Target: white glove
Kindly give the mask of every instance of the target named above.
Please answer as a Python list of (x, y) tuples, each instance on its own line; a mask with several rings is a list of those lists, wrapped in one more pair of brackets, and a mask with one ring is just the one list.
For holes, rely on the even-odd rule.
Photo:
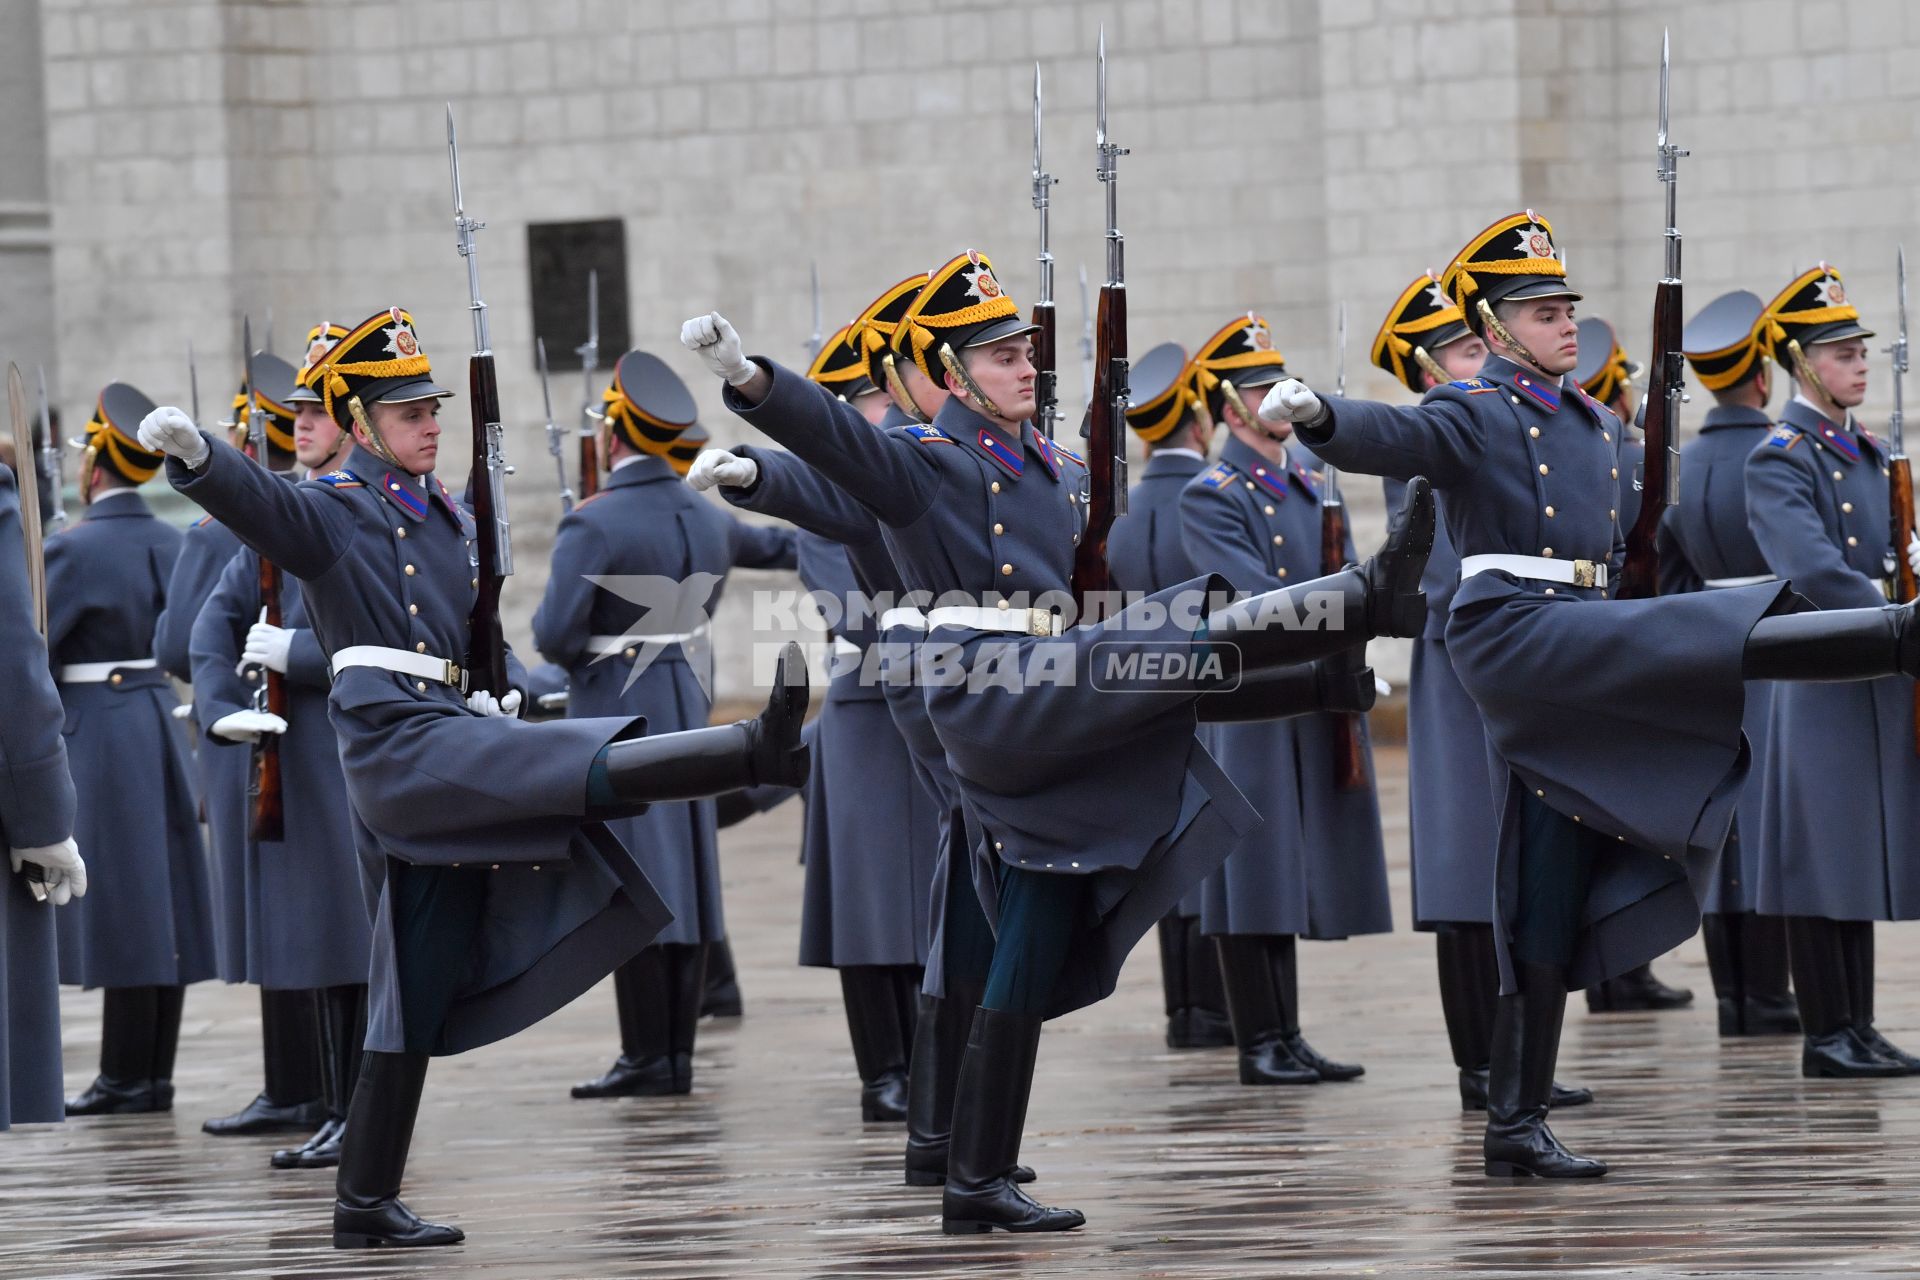
[(242, 672), (249, 666), (264, 666), (283, 675), (288, 669), (290, 649), (294, 631), (264, 622), (264, 617), (252, 625), (247, 635), (238, 669)]
[(1325, 407), (1319, 397), (1302, 382), (1288, 377), (1275, 384), (1265, 397), (1258, 411), (1258, 416), (1266, 421), (1294, 423), (1311, 422), (1320, 416)]
[(1909, 566), (1916, 575), (1920, 575), (1920, 530), (1911, 535), (1906, 550), (1906, 555)]
[(167, 406), (154, 409), (144, 418), (138, 428), (138, 436), (141, 446), (151, 452), (160, 452), (180, 459), (193, 469), (198, 469), (204, 465), (210, 453), (210, 447), (189, 415), (179, 408)]
[(1376, 691), (1379, 696), (1383, 697), (1390, 696), (1392, 692), (1392, 688), (1388, 681), (1376, 675), (1374, 681)]
[(716, 311), (687, 320), (683, 325), (680, 338), (684, 346), (697, 354), (713, 373), (733, 385), (743, 385), (755, 375), (757, 368), (744, 357), (740, 338), (732, 325)]
[(493, 694), (483, 691), (474, 691), (467, 696), (466, 703), (470, 710), (487, 717), (513, 717), (517, 715), (522, 699), (521, 691), (513, 688), (502, 698), (496, 698)]
[(729, 487), (751, 487), (758, 479), (759, 467), (753, 459), (735, 454), (728, 450), (713, 449), (704, 451), (697, 456), (686, 477), (686, 483), (696, 491), (704, 492), (718, 485)]
[(222, 717), (209, 726), (208, 733), (231, 742), (253, 742), (263, 734), (284, 734), (288, 728), (287, 720), (273, 713), (241, 710)]
[(76, 842), (70, 837), (56, 845), (13, 849), (10, 853), (11, 869), (18, 874), (25, 863), (37, 864), (44, 869), (43, 886), (48, 901), (57, 906), (64, 905), (73, 898), (84, 896), (88, 887), (86, 867), (79, 854)]
[(175, 706), (170, 712), (171, 717), (177, 720), (187, 720), (191, 718), (193, 713), (193, 704), (189, 702)]

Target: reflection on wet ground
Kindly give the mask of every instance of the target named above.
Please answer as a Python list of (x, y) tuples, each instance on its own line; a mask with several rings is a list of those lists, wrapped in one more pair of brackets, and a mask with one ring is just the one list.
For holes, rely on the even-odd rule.
[[(1087, 1212), (1091, 1225), (1073, 1236), (942, 1238), (936, 1193), (899, 1185), (900, 1130), (862, 1125), (834, 974), (796, 968), (799, 809), (792, 805), (729, 834), (722, 865), (748, 1016), (702, 1029), (694, 1094), (686, 1099), (573, 1102), (567, 1086), (602, 1070), (615, 1048), (610, 993), (603, 988), (521, 1038), (432, 1068), (406, 1197), (418, 1210), (463, 1224), (471, 1243), (432, 1255), (335, 1253), (327, 1244), (330, 1175), (267, 1170), (274, 1139), (208, 1139), (198, 1122), (240, 1104), (259, 1087), (257, 1002), (251, 990), (202, 985), (189, 994), (173, 1116), (85, 1121), (0, 1135), (0, 1277), (379, 1277), (484, 1274), (505, 1277), (1067, 1275), (1237, 1276), (1295, 1273), (1822, 1273), (1920, 1270), (1920, 1216), (1912, 1212), (1920, 1138), (1920, 1081), (1804, 1082), (1794, 1041), (1718, 1041), (1698, 943), (1659, 964), (1664, 978), (1696, 989), (1698, 1006), (1675, 1014), (1571, 1015), (1560, 1078), (1595, 1087), (1601, 1100), (1556, 1122), (1569, 1144), (1613, 1162), (1616, 1174), (1592, 1185), (1494, 1184), (1479, 1176), (1477, 1120), (1460, 1115), (1438, 1009), (1429, 937), (1409, 933), (1301, 948), (1307, 1032), (1330, 1055), (1367, 1064), (1363, 1082), (1307, 1088), (1240, 1088), (1230, 1052), (1171, 1053), (1162, 1046), (1157, 964), (1150, 940), (1135, 956), (1114, 999), (1048, 1028), (1023, 1157), (1042, 1172), (1037, 1191)], [(1920, 966), (1920, 929), (1881, 929), (1881, 1022), (1897, 1042), (1920, 1041), (1920, 997), (1902, 977)], [(75, 993), (66, 1000), (69, 1085), (84, 1085), (97, 1052), (99, 997)], [(1382, 752), (1398, 919), (1407, 920), (1403, 758)]]

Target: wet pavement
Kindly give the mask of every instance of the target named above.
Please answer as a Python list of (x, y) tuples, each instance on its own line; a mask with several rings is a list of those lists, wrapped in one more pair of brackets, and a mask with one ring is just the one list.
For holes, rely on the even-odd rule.
[[(899, 1185), (901, 1128), (862, 1125), (835, 975), (796, 967), (799, 806), (790, 805), (725, 836), (727, 908), (747, 1007), (741, 1022), (703, 1024), (690, 1098), (573, 1102), (567, 1086), (604, 1069), (615, 1048), (610, 989), (601, 988), (526, 1035), (432, 1068), (405, 1197), (420, 1212), (462, 1224), (470, 1243), (429, 1253), (335, 1253), (327, 1243), (330, 1173), (269, 1171), (266, 1155), (285, 1140), (206, 1138), (199, 1121), (241, 1106), (259, 1087), (258, 1003), (251, 989), (199, 985), (188, 995), (173, 1114), (21, 1128), (0, 1137), (0, 1277), (491, 1275), (500, 1277), (1074, 1275), (1232, 1276), (1300, 1274), (1756, 1274), (1920, 1271), (1920, 1079), (1871, 1082), (1802, 1081), (1795, 1040), (1718, 1041), (1698, 941), (1657, 965), (1664, 979), (1696, 989), (1695, 1008), (1662, 1014), (1570, 1015), (1559, 1078), (1596, 1088), (1600, 1101), (1555, 1123), (1570, 1146), (1613, 1162), (1613, 1175), (1589, 1184), (1494, 1183), (1479, 1175), (1477, 1119), (1460, 1115), (1437, 1004), (1430, 937), (1408, 933), (1300, 948), (1306, 1031), (1320, 1049), (1369, 1068), (1356, 1084), (1254, 1089), (1237, 1086), (1231, 1051), (1167, 1052), (1152, 939), (1137, 951), (1114, 998), (1048, 1026), (1023, 1152), (1046, 1199), (1085, 1210), (1090, 1225), (1066, 1236), (943, 1238), (936, 1193)], [(1920, 964), (1920, 928), (1880, 929), (1881, 1024), (1897, 1042), (1920, 1043), (1920, 996), (1905, 978)], [(1381, 753), (1397, 920), (1407, 921), (1403, 757)], [(70, 993), (65, 1004), (69, 1086), (86, 1084), (97, 1052), (99, 996)]]

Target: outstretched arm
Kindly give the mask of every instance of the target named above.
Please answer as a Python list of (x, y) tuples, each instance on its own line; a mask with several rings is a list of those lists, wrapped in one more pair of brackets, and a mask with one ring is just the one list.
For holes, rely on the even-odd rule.
[(322, 575), (342, 558), (352, 538), (352, 516), (348, 507), (317, 486), (287, 484), (226, 443), (201, 433), (210, 450), (198, 467), (192, 467), (178, 456), (170, 456), (166, 465), (169, 483), (231, 529), (243, 542), (295, 576), (309, 581)]

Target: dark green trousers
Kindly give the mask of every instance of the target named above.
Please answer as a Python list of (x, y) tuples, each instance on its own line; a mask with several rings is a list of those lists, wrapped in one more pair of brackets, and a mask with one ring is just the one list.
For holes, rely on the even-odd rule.
[(1605, 839), (1527, 793), (1521, 800), (1518, 910), (1511, 924), (1511, 951), (1518, 960), (1565, 969), (1570, 965), (1582, 923), (1594, 861)]
[(436, 1050), (457, 986), (466, 973), (487, 902), (489, 875), (485, 870), (410, 864), (389, 858), (388, 869), (393, 916), (395, 956), (407, 1052), (431, 1053)]
[(995, 950), (995, 937), (982, 909), (971, 876), (970, 860), (965, 842), (966, 838), (956, 816), (956, 832), (947, 862), (947, 879), (942, 937), (943, 960), (948, 980), (967, 990), (977, 991), (985, 986)]
[(999, 919), (982, 1006), (991, 1010), (1043, 1016), (1050, 1006), (1052, 990), (1081, 931), (1090, 879), (1079, 876), (1027, 871), (1001, 864), (997, 868), (999, 895)]

